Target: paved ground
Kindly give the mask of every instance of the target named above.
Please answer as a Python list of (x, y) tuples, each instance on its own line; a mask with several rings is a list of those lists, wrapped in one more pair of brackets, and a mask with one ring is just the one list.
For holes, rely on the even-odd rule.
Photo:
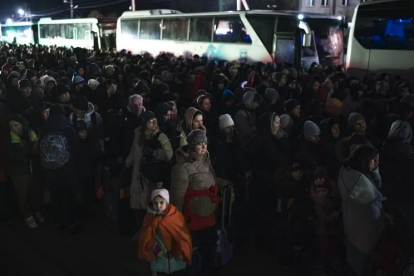
[[(0, 225), (0, 275), (5, 276), (89, 276), (146, 276), (150, 274), (148, 265), (138, 260), (136, 256), (136, 245), (130, 242), (131, 235), (121, 235), (117, 233), (107, 225), (103, 217), (99, 217), (93, 221), (86, 222), (81, 232), (77, 235), (73, 235), (56, 231), (55, 226), (47, 223), (36, 229), (29, 229), (20, 221), (16, 219), (9, 225)], [(213, 273), (210, 275), (272, 275), (288, 276), (296, 274), (283, 272), (278, 269), (277, 257), (247, 249), (246, 244), (246, 250), (234, 258), (235, 259), (218, 273)]]

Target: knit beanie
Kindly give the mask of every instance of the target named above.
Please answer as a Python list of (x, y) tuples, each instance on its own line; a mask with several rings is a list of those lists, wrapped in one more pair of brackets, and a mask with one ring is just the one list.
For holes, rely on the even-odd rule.
[(100, 84), (97, 80), (93, 79), (89, 79), (91, 80), (88, 80), (88, 84), (87, 84), (89, 88), (93, 89), (91, 90), (96, 90), (97, 88)]
[(289, 170), (290, 172), (299, 171), (299, 170), (302, 171), (303, 169), (303, 164), (302, 166), (303, 161), (298, 158), (293, 158), (290, 163), (289, 166)]
[(288, 115), (287, 114), (283, 114), (280, 118), (280, 121), (282, 129), (286, 130), (286, 131), (290, 132), (290, 129), (291, 131), (294, 125), (294, 122), (292, 118)]
[(154, 112), (150, 111), (145, 111), (142, 115), (142, 122), (143, 126), (146, 126), (147, 122), (151, 120), (152, 119), (157, 119), (157, 118)]
[(331, 185), (329, 179), (325, 174), (321, 173), (317, 173), (313, 178), (312, 185), (313, 189), (315, 190), (319, 188), (323, 188), (330, 189), (331, 187)]
[(365, 118), (360, 113), (354, 112), (350, 114), (348, 118), (348, 126), (351, 127), (355, 125), (358, 121), (363, 120), (365, 121)]
[(70, 90), (69, 86), (66, 85), (62, 83), (59, 83), (57, 87), (56, 94), (57, 97), (61, 96), (61, 95), (70, 91)]
[(222, 95), (222, 99), (225, 101), (226, 101), (233, 98), (234, 100), (234, 93), (231, 91), (227, 89), (225, 90), (224, 91)]
[(88, 111), (88, 101), (86, 97), (82, 95), (74, 100), (73, 105), (74, 108), (84, 112)]
[(96, 63), (91, 63), (93, 64), (90, 64), (88, 68), (90, 73), (95, 76), (101, 76), (101, 72), (102, 73), (99, 67)]
[(320, 130), (318, 126), (313, 122), (309, 120), (307, 120), (304, 125), (303, 131), (304, 133), (305, 138), (307, 139), (313, 136), (317, 136), (320, 135)]
[(234, 122), (232, 118), (229, 114), (224, 114), (219, 117), (219, 126), (220, 130), (222, 130), (228, 127), (234, 126)]
[(292, 112), (296, 107), (300, 106), (300, 102), (294, 99), (290, 99), (284, 102), (284, 107), (287, 113), (288, 112)]
[(30, 81), (31, 80), (25, 79), (23, 79), (19, 81), (18, 84), (18, 88), (21, 89), (32, 87), (32, 85)]
[(71, 81), (70, 79), (66, 77), (62, 77), (59, 82), (68, 86), (71, 86)]
[(25, 73), (25, 75), (26, 79), (30, 79), (29, 80), (33, 78), (34, 77), (36, 77), (36, 73), (32, 70), (31, 69), (27, 69)]
[(73, 85), (84, 84), (85, 82), (84, 78), (75, 73), (72, 78), (72, 81)]
[(105, 70), (108, 75), (113, 75), (115, 72), (115, 68), (113, 67), (115, 66), (109, 65), (105, 67)]
[(167, 204), (168, 202), (169, 204), (170, 198), (168, 190), (164, 189), (156, 189), (151, 192), (151, 201), (153, 201), (155, 197), (159, 196), (166, 200)]
[(279, 98), (279, 94), (275, 89), (271, 88), (266, 88), (265, 93), (265, 97), (269, 100), (278, 100)]
[(187, 139), (189, 149), (194, 151), (196, 146), (202, 143), (207, 143), (207, 138), (206, 134), (201, 130), (197, 129), (192, 131), (188, 134)]
[(58, 104), (52, 104), (49, 110), (49, 118), (53, 117), (64, 116), (65, 116), (65, 111), (62, 105)]

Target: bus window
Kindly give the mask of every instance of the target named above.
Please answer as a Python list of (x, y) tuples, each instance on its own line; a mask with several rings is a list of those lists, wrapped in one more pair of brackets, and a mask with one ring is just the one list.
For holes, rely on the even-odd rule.
[(375, 13), (371, 11), (359, 11), (357, 19), (354, 28), (354, 35), (356, 39), (364, 48), (369, 49), (404, 50), (414, 50), (414, 21), (412, 18), (412, 14), (408, 14), (404, 12), (397, 16), (393, 16), (393, 12), (389, 10), (376, 10)]
[(294, 40), (292, 39), (286, 39), (282, 38), (284, 39), (279, 39), (277, 40), (276, 51), (276, 56), (275, 60), (276, 64), (283, 64), (285, 63), (294, 64), (295, 58), (295, 49)]
[(234, 17), (232, 18), (223, 18), (217, 17), (215, 23), (214, 42), (229, 43), (239, 43), (252, 44), (251, 39), (244, 25), (239, 18)]
[(161, 20), (159, 19), (152, 19), (146, 20), (148, 19), (142, 19), (140, 22), (140, 39), (148, 39), (159, 40), (161, 36)]
[(278, 16), (277, 28), (277, 32), (290, 33), (295, 33), (297, 28), (297, 23), (296, 19), (288, 17), (284, 17), (280, 16), (279, 18)]
[(205, 42), (211, 42), (212, 27), (213, 23), (213, 18), (201, 17), (190, 18), (190, 30), (189, 39), (190, 41)]
[(269, 54), (271, 54), (273, 50), (273, 39), (275, 18), (274, 17), (270, 17), (257, 15), (252, 15), (248, 14), (247, 17), (251, 25), (256, 33), (259, 37)]
[(182, 18), (175, 18), (173, 19), (164, 19), (163, 24), (162, 39), (165, 40), (172, 40), (187, 41), (188, 19)]
[(134, 20), (121, 20), (121, 31), (123, 35), (127, 35), (132, 37), (133, 38), (138, 38), (138, 19)]
[(2, 26), (1, 29), (1, 33), (3, 37), (28, 37), (30, 34), (31, 36), (31, 27), (29, 26)]
[(78, 34), (78, 39), (87, 40), (91, 39), (90, 34), (91, 28), (91, 24), (89, 23), (78, 23), (80, 24), (75, 24), (78, 30), (77, 36)]
[(63, 28), (63, 33), (65, 34), (65, 38), (67, 39), (71, 39), (75, 38), (73, 36), (73, 31), (74, 25), (72, 24), (65, 24), (60, 26), (64, 27)]

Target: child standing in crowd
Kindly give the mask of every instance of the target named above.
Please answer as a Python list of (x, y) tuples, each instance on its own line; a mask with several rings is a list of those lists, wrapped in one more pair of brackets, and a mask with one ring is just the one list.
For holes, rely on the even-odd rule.
[(178, 276), (184, 275), (187, 264), (191, 264), (192, 250), (191, 236), (185, 222), (184, 217), (180, 211), (173, 205), (169, 203), (169, 192), (165, 189), (156, 189), (151, 192), (151, 201), (147, 209), (147, 215), (145, 216), (138, 243), (138, 254), (140, 258), (151, 263), (151, 269), (153, 272), (153, 276), (171, 275)]
[(313, 179), (310, 191), (310, 194), (313, 201), (313, 210), (314, 214), (312, 217), (314, 224), (316, 243), (316, 256), (317, 262), (315, 268), (318, 275), (322, 276), (326, 275), (326, 269), (328, 264), (331, 264), (331, 268), (336, 271), (341, 270), (338, 264), (339, 250), (337, 245), (339, 241), (341, 230), (340, 231), (341, 221), (338, 204), (334, 197), (333, 185), (325, 174), (320, 172), (315, 175)]

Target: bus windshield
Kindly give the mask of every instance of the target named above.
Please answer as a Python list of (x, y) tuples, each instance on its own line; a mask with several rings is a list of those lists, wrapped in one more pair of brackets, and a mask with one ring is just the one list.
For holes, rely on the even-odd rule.
[[(307, 18), (303, 20), (310, 25), (313, 33), (314, 39), (312, 39), (312, 44), (316, 43), (315, 44), (319, 58), (319, 63), (327, 66), (342, 65), (343, 63), (343, 59), (344, 43), (343, 38), (342, 21), (335, 19)], [(307, 51), (306, 47), (304, 52)]]
[(12, 38), (17, 37), (22, 37), (29, 38), (33, 35), (32, 31), (31, 26), (6, 26), (2, 25), (1, 27), (1, 31), (2, 37), (8, 37)]

